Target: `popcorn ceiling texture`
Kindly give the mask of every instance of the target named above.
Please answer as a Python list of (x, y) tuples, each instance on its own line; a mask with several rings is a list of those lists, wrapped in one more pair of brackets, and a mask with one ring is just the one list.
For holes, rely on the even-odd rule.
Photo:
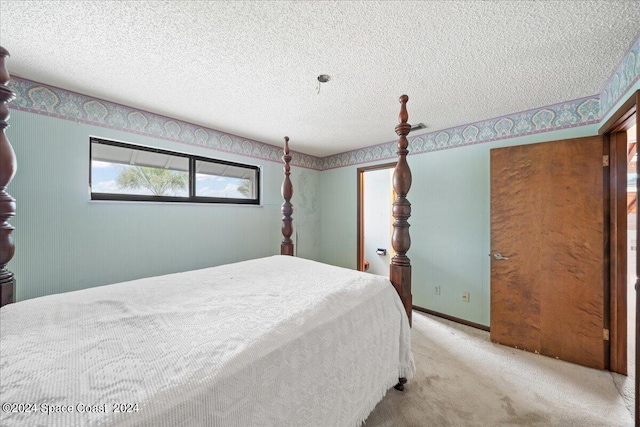
[[(36, 113), (149, 136), (230, 153), (281, 163), (282, 148), (170, 118), (41, 84), (14, 76), (9, 85), (16, 94), (16, 98), (9, 106), (14, 109)], [(600, 115), (600, 101), (597, 96), (577, 100), (541, 108), (409, 138), (410, 155), (484, 142), (596, 123)], [(323, 170), (380, 160), (396, 158), (397, 141), (384, 143), (321, 158), (293, 151), (292, 165), (317, 170)]]
[[(637, 35), (640, 10), (637, 2), (319, 2), (1, 2), (2, 43), (14, 54), (8, 65), (15, 76), (11, 87), (19, 93), (13, 107), (279, 162), (282, 137), (288, 135), (297, 151), (293, 161), (296, 165), (319, 170), (394, 157), (395, 141), (371, 146), (380, 140), (394, 141), (399, 94), (409, 93), (410, 123), (426, 122), (429, 133), (410, 138), (413, 153), (423, 152), (596, 122), (640, 76)], [(333, 77), (316, 92), (317, 74), (328, 73)], [(33, 44), (35, 33), (42, 42)]]

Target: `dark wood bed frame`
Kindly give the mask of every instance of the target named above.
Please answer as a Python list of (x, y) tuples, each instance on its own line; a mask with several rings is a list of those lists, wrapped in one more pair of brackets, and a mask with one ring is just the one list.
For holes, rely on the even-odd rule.
[[(399, 116), (399, 124), (394, 128), (399, 137), (397, 148), (398, 159), (395, 167), (392, 181), (396, 198), (393, 203), (392, 214), (394, 218), (392, 238), (392, 246), (396, 253), (390, 263), (390, 280), (400, 297), (411, 326), (412, 322), (411, 267), (410, 259), (406, 255), (411, 243), (408, 220), (411, 215), (411, 205), (406, 197), (410, 189), (412, 181), (412, 175), (406, 159), (408, 152), (408, 143), (407, 136), (411, 129), (411, 125), (407, 123), (408, 115), (406, 104), (409, 99), (407, 95), (402, 95), (399, 99), (401, 106)], [(293, 187), (290, 178), (290, 163), (292, 158), (289, 148), (289, 138), (285, 136), (283, 161), (284, 177), (281, 191), (284, 202), (281, 208), (282, 216), (282, 229), (283, 239), (281, 245), (281, 255), (294, 255), (294, 245), (291, 239), (293, 232), (292, 218), (293, 208), (291, 201), (293, 193)], [(399, 383), (395, 386), (396, 390), (403, 391), (407, 378), (399, 378)]]
[(17, 164), (14, 152), (6, 136), (5, 131), (8, 126), (9, 112), (7, 104), (16, 96), (7, 86), (10, 78), (4, 61), (9, 55), (8, 51), (0, 46), (0, 306), (10, 303), (14, 301), (14, 294), (15, 282), (13, 273), (7, 270), (6, 265), (13, 257), (15, 250), (12, 235), (14, 228), (7, 222), (15, 215), (16, 209), (15, 200), (5, 190), (15, 174)]
[[(402, 95), (399, 99), (401, 106), (399, 117), (399, 124), (394, 128), (399, 137), (397, 153), (398, 157), (393, 176), (393, 185), (396, 196), (392, 209), (392, 214), (395, 220), (393, 224), (392, 245), (396, 253), (390, 263), (390, 280), (397, 291), (401, 299), (411, 326), (412, 320), (411, 267), (410, 259), (406, 255), (411, 243), (408, 219), (411, 215), (411, 205), (406, 197), (411, 186), (412, 180), (411, 171), (406, 160), (408, 152), (408, 143), (407, 136), (411, 129), (411, 125), (407, 123), (408, 115), (406, 104), (409, 99), (407, 95)], [(291, 238), (293, 231), (292, 221), (293, 207), (290, 201), (293, 194), (293, 189), (290, 177), (290, 165), (291, 157), (288, 144), (289, 138), (285, 136), (284, 153), (284, 180), (282, 186), (282, 196), (284, 200), (281, 211), (283, 215), (282, 233), (284, 237), (281, 246), (281, 255), (294, 255), (294, 247)]]
[[(407, 137), (412, 127), (407, 123), (408, 115), (406, 107), (408, 96), (403, 94), (399, 99), (401, 105), (398, 125), (394, 128), (399, 137), (398, 144), (398, 158), (393, 177), (393, 187), (397, 196), (393, 204), (392, 213), (395, 220), (393, 224), (392, 245), (396, 253), (390, 263), (390, 280), (400, 296), (411, 325), (412, 296), (411, 291), (411, 263), (406, 254), (410, 246), (409, 224), (408, 219), (411, 214), (411, 206), (406, 197), (412, 182), (411, 172), (406, 160), (408, 144)], [(14, 229), (8, 222), (16, 213), (15, 200), (5, 191), (16, 172), (17, 164), (15, 154), (5, 134), (9, 117), (8, 103), (15, 98), (14, 93), (7, 87), (10, 77), (4, 62), (9, 55), (8, 51), (0, 46), (0, 223), (0, 285), (1, 295), (0, 306), (13, 302), (14, 298), (15, 281), (13, 273), (7, 270), (6, 266), (13, 257), (15, 250), (12, 235)], [(292, 158), (289, 148), (289, 137), (284, 137), (284, 179), (281, 190), (284, 201), (282, 205), (282, 233), (284, 238), (281, 244), (281, 254), (294, 256), (294, 244), (291, 238), (293, 231), (292, 219), (293, 207), (291, 200), (293, 193), (293, 188), (290, 177), (290, 163)]]
[[(392, 214), (395, 220), (393, 224), (392, 245), (396, 253), (390, 263), (390, 280), (397, 291), (401, 299), (411, 326), (412, 320), (411, 267), (410, 260), (406, 255), (411, 243), (408, 219), (411, 215), (411, 205), (406, 197), (411, 186), (412, 180), (411, 172), (406, 159), (408, 152), (408, 143), (407, 136), (411, 129), (411, 125), (407, 123), (408, 115), (406, 104), (409, 99), (407, 95), (402, 95), (399, 99), (401, 106), (399, 117), (399, 124), (395, 127), (395, 131), (399, 136), (397, 153), (398, 157), (393, 176), (393, 185), (396, 196), (392, 209)], [(281, 209), (282, 215), (282, 233), (284, 238), (281, 244), (281, 255), (294, 255), (294, 245), (291, 239), (293, 231), (292, 221), (293, 207), (291, 200), (293, 193), (293, 189), (290, 177), (290, 163), (292, 158), (289, 148), (289, 138), (285, 135), (284, 154), (283, 158), (284, 166), (284, 179), (281, 190), (284, 201)]]

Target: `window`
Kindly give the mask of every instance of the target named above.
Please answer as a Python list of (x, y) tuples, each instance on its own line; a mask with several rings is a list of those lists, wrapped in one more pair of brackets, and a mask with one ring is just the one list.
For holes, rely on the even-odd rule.
[(95, 138), (90, 138), (90, 158), (91, 162), (89, 182), (92, 200), (154, 201), (245, 204), (260, 204), (260, 167), (139, 146)]

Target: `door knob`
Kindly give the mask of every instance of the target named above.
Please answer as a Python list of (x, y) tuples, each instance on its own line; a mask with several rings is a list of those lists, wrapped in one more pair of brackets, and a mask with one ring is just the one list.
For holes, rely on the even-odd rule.
[(497, 260), (506, 260), (510, 259), (508, 257), (504, 257), (501, 253), (494, 253), (493, 256), (494, 259)]

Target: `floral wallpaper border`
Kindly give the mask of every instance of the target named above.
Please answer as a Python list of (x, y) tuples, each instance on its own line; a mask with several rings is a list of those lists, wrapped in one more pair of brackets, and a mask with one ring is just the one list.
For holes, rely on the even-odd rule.
[[(9, 104), (10, 108), (139, 134), (274, 162), (281, 162), (282, 148), (152, 113), (13, 76), (9, 86), (16, 94), (16, 99)], [(620, 63), (600, 94), (442, 130), (432, 132), (409, 138), (409, 150), (411, 155), (551, 131), (597, 123), (607, 114), (632, 85), (640, 79), (640, 37), (638, 37)], [(396, 140), (321, 158), (293, 151), (292, 165), (319, 171), (394, 158), (396, 154)]]
[[(600, 101), (598, 95), (575, 100), (478, 122), (424, 134), (409, 138), (409, 151), (411, 155), (510, 138), (597, 123), (600, 117)], [(324, 170), (387, 159), (396, 158), (396, 141), (393, 141), (322, 158)]]
[(601, 103), (602, 117), (606, 116), (609, 112), (626, 92), (633, 85), (640, 79), (640, 35), (632, 45), (603, 89), (600, 94)]
[[(234, 154), (276, 162), (282, 162), (282, 148), (186, 122), (92, 97), (18, 77), (12, 75), (9, 87), (16, 93), (16, 99), (9, 104), (10, 108), (89, 124), (143, 135)], [(292, 165), (320, 171), (322, 163), (320, 158), (292, 151)]]

